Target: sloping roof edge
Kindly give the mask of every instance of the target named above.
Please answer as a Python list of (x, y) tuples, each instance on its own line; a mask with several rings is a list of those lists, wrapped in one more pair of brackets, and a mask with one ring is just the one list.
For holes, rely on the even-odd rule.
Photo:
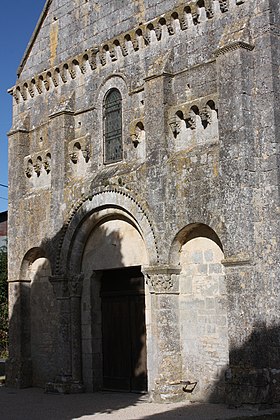
[(46, 0), (43, 10), (40, 16), (36, 26), (31, 37), (23, 56), (23, 57), (17, 70), (17, 77), (19, 78), (22, 72), (28, 58), (36, 39), (39, 32), (47, 14), (51, 4), (53, 0)]

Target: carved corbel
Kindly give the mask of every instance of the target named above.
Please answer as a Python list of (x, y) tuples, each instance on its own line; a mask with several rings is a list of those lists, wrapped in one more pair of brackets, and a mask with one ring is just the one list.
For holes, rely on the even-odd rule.
[(118, 57), (117, 58), (116, 47), (114, 44), (110, 44), (109, 49), (109, 53), (111, 61), (113, 62), (117, 61)]
[(211, 111), (209, 107), (207, 106), (206, 106), (201, 110), (200, 114), (201, 122), (202, 120), (202, 125), (205, 127), (212, 122), (211, 119)]
[(71, 77), (71, 79), (75, 79), (76, 77), (76, 70), (75, 66), (77, 66), (73, 63), (69, 63), (68, 66), (68, 70)]
[(78, 160), (78, 153), (75, 151), (73, 151), (69, 153), (69, 157), (71, 161), (75, 164), (77, 164)]
[(27, 87), (23, 85), (20, 89), (19, 87), (19, 91), (21, 95), (23, 100), (26, 101), (27, 99)]
[(147, 30), (143, 31), (142, 36), (146, 45), (149, 45), (151, 41), (151, 36), (150, 31), (146, 29)]
[(86, 64), (88, 60), (88, 56), (87, 54), (80, 57), (78, 61), (80, 70), (82, 74), (85, 74), (87, 69)]
[(167, 28), (169, 35), (174, 35), (175, 33), (175, 31), (173, 25), (171, 23), (167, 23)]
[(123, 56), (127, 56), (128, 54), (128, 50), (126, 44), (126, 40), (123, 40), (120, 44), (121, 51)]
[(27, 178), (31, 178), (33, 173), (33, 163), (31, 159), (29, 158), (27, 158), (25, 170), (25, 174)]
[(169, 125), (173, 134), (174, 138), (175, 138), (180, 134), (181, 128), (181, 121), (177, 115), (174, 115), (169, 121)]
[(134, 49), (134, 51), (138, 51), (139, 49), (139, 42), (137, 37), (136, 34), (131, 38), (132, 45)]
[(51, 76), (52, 80), (53, 83), (55, 87), (58, 87), (59, 83), (59, 74), (60, 72), (58, 68), (54, 70)]
[(86, 162), (87, 164), (90, 158), (90, 151), (88, 146), (86, 145), (82, 150), (82, 154)]
[(99, 56), (100, 62), (102, 66), (105, 66), (107, 61), (106, 60), (106, 51), (101, 51), (103, 52), (99, 52)]
[(229, 4), (228, 0), (219, 0), (220, 5), (220, 9), (222, 13), (226, 12), (229, 10), (229, 6), (228, 2)]
[(35, 94), (34, 89), (34, 84), (32, 80), (28, 85), (28, 91), (31, 98), (33, 98)]
[(192, 110), (191, 109), (186, 120), (187, 127), (191, 129), (191, 130), (195, 130), (196, 128), (196, 118), (197, 114)]
[(50, 153), (47, 153), (43, 162), (43, 166), (47, 174), (49, 174), (51, 171), (51, 157)]
[(46, 90), (47, 91), (49, 91), (50, 87), (49, 79), (46, 75), (42, 77), (43, 83)]
[(213, 18), (214, 15), (213, 6), (212, 0), (205, 0), (205, 6), (206, 14), (209, 19)]
[(154, 29), (156, 37), (158, 41), (161, 39), (162, 35), (162, 26), (158, 23), (155, 27)]
[(38, 178), (41, 174), (42, 170), (43, 163), (42, 165), (42, 160), (40, 156), (38, 156), (36, 162), (33, 167), (34, 167), (34, 170), (37, 175)]
[(188, 27), (188, 23), (186, 18), (184, 17), (183, 16), (180, 20), (180, 26), (182, 31), (186, 30)]
[(132, 123), (130, 131), (131, 135), (131, 140), (135, 148), (137, 148), (138, 145), (145, 140), (145, 132), (144, 125), (142, 121), (138, 121), (135, 125), (135, 123)]
[(37, 78), (35, 80), (35, 85), (37, 90), (39, 94), (42, 94), (43, 90), (43, 82), (41, 77)]
[(67, 81), (67, 71), (68, 67), (67, 65), (63, 65), (60, 69), (60, 70), (59, 74), (63, 83), (66, 83)]
[(84, 278), (84, 274), (82, 273), (78, 273), (80, 274), (75, 274), (70, 276), (69, 281), (69, 287), (70, 297), (81, 297), (82, 291), (83, 282)]
[(90, 52), (89, 61), (90, 66), (92, 70), (95, 70), (97, 67), (97, 55), (99, 51), (98, 47), (94, 47)]
[(15, 89), (13, 89), (13, 93), (12, 93), (15, 100), (18, 105), (19, 102), (19, 94), (18, 96), (19, 90), (17, 88)]

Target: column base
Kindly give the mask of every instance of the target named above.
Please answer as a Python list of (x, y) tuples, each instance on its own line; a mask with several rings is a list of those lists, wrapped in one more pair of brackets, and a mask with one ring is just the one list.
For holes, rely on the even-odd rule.
[(177, 383), (175, 384), (157, 384), (155, 388), (151, 393), (151, 398), (153, 402), (160, 403), (169, 403), (178, 402), (186, 400), (186, 395), (184, 391), (183, 390), (183, 384), (181, 383)]
[(78, 381), (74, 381), (70, 375), (69, 376), (65, 375), (61, 375), (56, 378), (54, 382), (48, 382), (45, 386), (45, 392), (47, 393), (60, 394), (75, 394), (84, 393), (85, 391), (85, 387), (82, 383)]

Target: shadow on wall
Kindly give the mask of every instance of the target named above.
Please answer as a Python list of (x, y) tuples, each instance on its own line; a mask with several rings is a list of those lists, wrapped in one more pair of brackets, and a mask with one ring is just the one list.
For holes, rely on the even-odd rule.
[[(106, 230), (105, 220), (97, 223), (91, 215), (84, 215), (89, 222), (84, 234), (78, 263), (71, 266), (71, 258), (67, 260), (67, 266), (62, 273), (56, 263), (56, 257), (63, 230), (52, 239), (45, 240), (41, 247), (30, 251), (24, 259), (20, 282), (10, 283), (10, 299), (14, 306), (13, 312), (10, 317), (10, 355), (7, 372), (7, 386), (19, 387), (42, 386), (36, 378), (42, 377), (39, 369), (43, 369), (46, 381), (53, 381), (56, 376), (72, 377), (74, 365), (82, 370), (82, 364), (88, 363), (88, 372), (92, 372), (92, 376), (99, 377), (100, 382), (95, 383), (97, 389), (103, 378), (102, 341), (102, 313), (100, 293), (101, 280), (89, 275), (88, 288), (83, 291), (90, 300), (85, 299), (78, 313), (73, 313), (73, 299), (77, 303), (79, 295), (79, 285), (72, 281), (82, 271), (83, 251), (90, 240), (90, 236), (94, 229), (101, 229), (101, 237), (105, 238), (108, 246), (114, 247), (115, 257), (118, 262), (118, 267), (111, 267), (113, 276), (109, 282), (119, 281), (123, 267), (123, 258), (119, 233), (113, 230)], [(218, 379), (208, 401), (217, 402), (217, 391), (226, 383), (226, 398), (228, 403), (235, 406), (243, 404), (271, 404), (280, 401), (280, 331), (278, 326), (269, 328), (260, 323), (255, 328), (248, 340), (238, 348), (231, 348), (229, 356), (230, 366)], [(139, 362), (143, 353), (143, 331), (136, 337), (137, 345), (133, 352), (132, 372), (137, 376), (139, 369)], [(49, 273), (61, 278), (55, 294), (53, 288), (47, 279)], [(107, 410), (116, 410), (126, 406), (126, 402), (120, 403), (117, 399), (113, 404), (108, 406)], [(77, 417), (78, 414), (86, 414), (95, 408), (77, 410), (73, 408), (70, 418)], [(82, 329), (79, 333), (80, 326), (72, 320), (80, 318), (81, 311), (85, 314)], [(135, 404), (139, 399), (137, 395), (133, 395), (128, 405)], [(96, 302), (95, 311), (92, 310), (92, 299)], [(68, 257), (74, 243), (69, 243)], [(92, 274), (91, 267), (87, 265), (88, 274)], [(35, 301), (36, 311), (30, 305)], [(120, 269), (118, 275), (114, 274), (116, 268)], [(126, 359), (121, 362), (126, 364)], [(106, 270), (107, 275), (111, 272)]]
[[(94, 249), (87, 248), (86, 274), (83, 278), (84, 290), (75, 281), (81, 272), (83, 259), (83, 251), (81, 252), (79, 264), (74, 264), (68, 259), (66, 268), (61, 272), (55, 271), (57, 251), (61, 233), (43, 243), (40, 248), (33, 249), (27, 253), (22, 265), (20, 282), (10, 283), (10, 300), (13, 305), (13, 311), (10, 317), (10, 354), (7, 369), (7, 386), (22, 388), (33, 386), (44, 387), (45, 383), (71, 379), (79, 380), (77, 371), (87, 373), (86, 382), (88, 389), (102, 389), (104, 385), (104, 365), (112, 378), (106, 381), (114, 387), (114, 378), (121, 371), (125, 372), (123, 379), (125, 386), (120, 388), (128, 391), (138, 390), (138, 386), (146, 388), (146, 372), (143, 372), (145, 353), (145, 306), (143, 290), (144, 284), (143, 277), (139, 267), (131, 271), (123, 267), (122, 242), (121, 233), (111, 227), (106, 229), (105, 219), (100, 222), (92, 221), (91, 230), (88, 225), (83, 244), (85, 249), (93, 231), (98, 229), (100, 233), (99, 237), (106, 243), (107, 248), (113, 248), (115, 266), (105, 271), (99, 270), (97, 275), (90, 265), (90, 254), (94, 255)], [(118, 308), (108, 318), (115, 322), (111, 334), (105, 319), (106, 298), (110, 300), (110, 307)], [(114, 360), (114, 364), (108, 365), (108, 348), (104, 353), (103, 346), (113, 346), (115, 355), (118, 346), (118, 355)], [(136, 333), (135, 328), (129, 330), (129, 325), (137, 324), (141, 319), (141, 326)], [(55, 275), (59, 280), (53, 287), (49, 279)], [(130, 322), (124, 328), (122, 324), (128, 315)], [(131, 348), (130, 352), (122, 351), (127, 347)], [(102, 333), (107, 327), (105, 340)], [(135, 395), (132, 401), (137, 401), (139, 397)], [(76, 305), (81, 298), (82, 305)], [(68, 255), (71, 255), (71, 243)], [(102, 285), (106, 279), (107, 286)], [(115, 407), (121, 408), (118, 402)]]
[(244, 404), (272, 404), (280, 402), (280, 326), (267, 327), (264, 323), (260, 323), (255, 326), (248, 340), (241, 347), (230, 349), (230, 367), (225, 373), (226, 391), (227, 401), (230, 405), (237, 406)]

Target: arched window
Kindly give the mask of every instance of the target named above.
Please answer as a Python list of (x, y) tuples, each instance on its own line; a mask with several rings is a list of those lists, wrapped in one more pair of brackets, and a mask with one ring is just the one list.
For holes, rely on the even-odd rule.
[(111, 89), (107, 94), (104, 101), (104, 108), (103, 112), (104, 122), (104, 163), (109, 163), (119, 161), (123, 158), (122, 137), (122, 100), (120, 92), (116, 89)]

